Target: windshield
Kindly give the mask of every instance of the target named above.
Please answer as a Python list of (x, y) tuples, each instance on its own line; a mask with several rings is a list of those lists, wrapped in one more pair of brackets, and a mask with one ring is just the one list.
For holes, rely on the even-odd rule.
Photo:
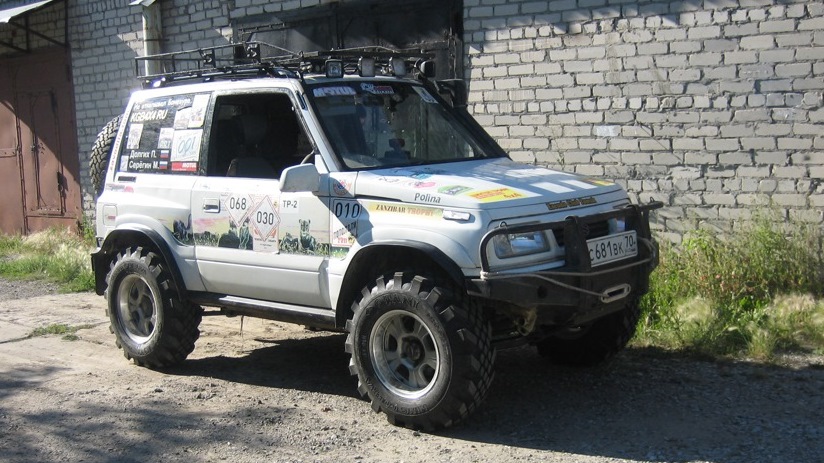
[(310, 92), (325, 132), (334, 149), (348, 169), (360, 168), (415, 165), (501, 156), (500, 152), (478, 140), (465, 125), (424, 87), (406, 82), (367, 82), (358, 81), (312, 86)]

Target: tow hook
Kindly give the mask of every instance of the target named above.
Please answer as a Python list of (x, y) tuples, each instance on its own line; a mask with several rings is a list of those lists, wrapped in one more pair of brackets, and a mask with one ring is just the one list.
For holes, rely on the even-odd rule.
[(628, 284), (623, 284), (608, 288), (603, 291), (600, 299), (602, 303), (607, 304), (623, 298), (630, 294), (631, 290), (631, 286)]

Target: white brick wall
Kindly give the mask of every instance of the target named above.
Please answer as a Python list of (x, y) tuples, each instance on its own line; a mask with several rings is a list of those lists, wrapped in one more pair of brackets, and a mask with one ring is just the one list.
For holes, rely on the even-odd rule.
[[(824, 166), (824, 106), (824, 4), (820, 1), (720, 0), (688, 2), (617, 2), (605, 0), (508, 1), (506, 12), (495, 10), (496, 0), (464, 0), (466, 69), (470, 87), (470, 108), (487, 130), (513, 151), (516, 159), (586, 174), (609, 177), (626, 187), (635, 201), (663, 200), (668, 208), (655, 215), (658, 230), (677, 242), (682, 232), (701, 227), (729, 231), (763, 207), (775, 208), (785, 217), (819, 224), (824, 222)], [(523, 131), (524, 121), (546, 116), (545, 130)], [(544, 54), (527, 61), (522, 56), (526, 52)], [(551, 135), (551, 143), (538, 142)], [(528, 88), (535, 92), (527, 94), (518, 91)], [(527, 64), (533, 72), (524, 74)]]

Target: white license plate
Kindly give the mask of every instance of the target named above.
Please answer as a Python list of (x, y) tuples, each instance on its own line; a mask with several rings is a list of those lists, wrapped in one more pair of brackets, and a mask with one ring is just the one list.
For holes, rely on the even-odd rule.
[(602, 265), (622, 259), (636, 256), (638, 252), (636, 235), (636, 231), (630, 231), (608, 236), (587, 241), (592, 267)]

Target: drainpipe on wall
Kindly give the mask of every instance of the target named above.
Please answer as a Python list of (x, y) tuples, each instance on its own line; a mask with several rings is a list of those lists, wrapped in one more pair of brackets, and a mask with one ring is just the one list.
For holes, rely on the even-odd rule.
[[(130, 5), (142, 5), (144, 56), (152, 55), (162, 53), (162, 26), (160, 0), (133, 0)], [(155, 61), (147, 60), (144, 62), (146, 75), (153, 75), (163, 72), (162, 61)]]

